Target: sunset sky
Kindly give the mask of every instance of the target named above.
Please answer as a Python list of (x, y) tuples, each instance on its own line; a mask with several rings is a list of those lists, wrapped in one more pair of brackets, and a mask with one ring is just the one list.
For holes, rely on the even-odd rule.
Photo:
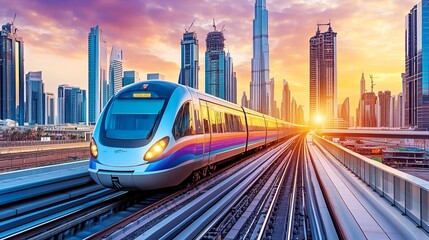
[[(206, 0), (202, 1), (180, 0), (134, 0), (120, 1), (110, 0), (90, 1), (78, 0), (74, 1), (38, 0), (31, 1), (17, 0), (0, 0), (0, 23), (4, 24), (12, 21), (15, 11), (17, 15), (15, 24), (24, 40), (25, 62), (25, 72), (43, 70), (43, 80), (45, 84), (45, 91), (57, 93), (58, 84), (67, 84), (88, 90), (88, 33), (91, 27), (99, 25), (108, 43), (108, 57), (113, 44), (123, 49), (124, 63), (124, 70), (138, 70), (143, 80), (148, 72), (160, 72), (170, 81), (177, 82), (180, 69), (180, 41), (186, 28), (196, 19), (191, 30), (196, 31), (199, 39), (200, 70), (199, 77), (200, 90), (204, 91), (204, 67), (205, 40), (207, 33), (212, 30), (212, 18), (215, 18), (219, 29), (225, 25), (226, 51), (229, 50), (234, 60), (234, 68), (237, 73), (238, 83), (237, 99), (240, 103), (243, 90), (249, 95), (249, 91), (252, 51), (252, 21), (254, 17), (254, 0)], [(289, 81), (292, 94), (298, 104), (304, 106), (306, 118), (308, 118), (309, 98), (309, 40), (315, 33), (317, 28), (316, 24), (331, 21), (333, 29), (337, 34), (338, 103), (342, 103), (346, 97), (350, 97), (351, 114), (355, 115), (359, 93), (359, 82), (363, 70), (367, 79), (366, 89), (370, 91), (369, 74), (376, 76), (374, 91), (389, 90), (395, 95), (402, 90), (401, 74), (404, 70), (404, 34), (405, 16), (418, 1), (414, 0), (275, 0), (266, 0), (269, 17), (270, 75), (276, 79), (276, 89), (275, 96), (279, 107), (281, 100), (282, 79)]]

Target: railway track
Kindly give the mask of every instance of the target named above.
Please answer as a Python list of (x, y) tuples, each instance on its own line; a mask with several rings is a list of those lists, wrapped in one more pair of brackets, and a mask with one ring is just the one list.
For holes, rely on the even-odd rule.
[[(94, 189), (74, 198), (43, 207), (44, 214), (32, 211), (33, 215), (42, 217), (28, 221), (33, 225), (22, 224), (11, 232), (6, 232), (1, 238), (38, 239), (63, 239), (67, 238), (88, 239), (123, 239), (146, 238), (169, 239), (173, 238), (182, 239), (196, 238), (201, 239), (225, 238), (230, 239), (320, 239), (324, 232), (314, 199), (316, 195), (310, 189), (308, 182), (312, 181), (309, 166), (304, 145), (304, 136), (302, 135), (284, 143), (273, 146), (226, 167), (207, 178), (181, 190), (171, 188), (158, 191), (144, 192), (130, 192), (105, 189), (95, 189), (99, 186), (91, 185), (85, 187)], [(5, 219), (19, 223), (20, 219), (31, 219), (25, 215), (18, 215), (13, 218)], [(2, 228), (4, 222), (0, 222)]]
[[(302, 142), (293, 144), (289, 141), (248, 162), (244, 162), (235, 167), (197, 187), (175, 199), (158, 205), (154, 209), (142, 211), (119, 224), (90, 236), (90, 238), (121, 239), (147, 238), (166, 239), (188, 239), (192, 238), (203, 239), (225, 238), (229, 239), (242, 238), (252, 239), (268, 237), (278, 232), (286, 236), (288, 227), (284, 225), (287, 221), (282, 216), (278, 201), (282, 200), (288, 206), (285, 215), (302, 215), (303, 210), (299, 209), (289, 213), (289, 209), (295, 209), (297, 205), (305, 209), (304, 180), (304, 174), (297, 174), (304, 165), (295, 160), (304, 154)], [(310, 235), (310, 224), (306, 223), (305, 231), (291, 231), (290, 236), (294, 238), (303, 234)], [(295, 222), (302, 222), (303, 217), (296, 217), (291, 219), (293, 227), (300, 226)], [(293, 197), (294, 202), (288, 193), (295, 190), (297, 197)], [(274, 216), (278, 216), (278, 224), (273, 222)], [(283, 222), (282, 230), (277, 229)], [(296, 183), (294, 187), (289, 183)], [(289, 196), (284, 199), (283, 195)], [(274, 231), (272, 226), (276, 226)]]
[[(30, 187), (23, 186), (21, 191), (10, 197), (10, 193), (4, 192), (9, 198), (8, 202), (4, 202), (0, 211), (0, 238), (13, 239), (39, 239), (56, 238), (60, 239), (73, 237), (78, 238), (97, 238), (116, 229), (134, 217), (141, 215), (149, 216), (162, 206), (170, 205), (170, 211), (175, 211), (174, 206), (179, 203), (183, 206), (204, 192), (199, 190), (203, 186), (216, 185), (233, 172), (235, 168), (240, 168), (240, 166), (231, 166), (215, 174), (212, 178), (203, 180), (196, 184), (178, 191), (177, 189), (165, 189), (160, 191), (142, 192), (129, 192), (104, 189), (88, 180), (87, 173), (78, 172), (74, 175), (66, 178), (68, 185), (64, 188), (58, 188), (53, 185), (59, 179), (44, 180), (40, 183), (31, 183), (30, 185), (39, 186), (50, 190), (42, 191), (38, 194), (21, 197)], [(71, 184), (69, 179), (83, 179), (74, 181), (78, 184)], [(8, 209), (14, 209), (15, 214), (8, 214)], [(246, 165), (245, 161), (237, 164)], [(28, 207), (28, 211), (21, 210)], [(261, 155), (261, 151), (255, 155)], [(45, 183), (50, 185), (43, 187)]]

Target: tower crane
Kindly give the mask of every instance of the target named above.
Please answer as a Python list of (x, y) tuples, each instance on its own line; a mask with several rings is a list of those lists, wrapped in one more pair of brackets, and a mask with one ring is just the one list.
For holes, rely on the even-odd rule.
[(190, 25), (187, 29), (185, 27), (185, 31), (187, 34), (193, 25), (195, 21), (195, 19), (193, 19), (192, 23)]
[(372, 75), (374, 74), (369, 74), (369, 76), (371, 80), (371, 92), (373, 92), (373, 89), (374, 85), (377, 85), (375, 84), (373, 79), (375, 78), (379, 78)]
[(216, 31), (216, 27), (215, 20), (213, 17), (213, 25), (214, 31)]

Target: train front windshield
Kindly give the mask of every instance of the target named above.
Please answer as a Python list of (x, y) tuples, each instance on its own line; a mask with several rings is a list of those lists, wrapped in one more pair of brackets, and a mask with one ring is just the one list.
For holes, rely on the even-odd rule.
[(107, 138), (114, 139), (132, 140), (133, 139), (148, 139), (156, 131), (155, 126), (161, 118), (161, 113), (165, 100), (163, 99), (116, 99), (110, 106), (108, 110), (104, 127)]

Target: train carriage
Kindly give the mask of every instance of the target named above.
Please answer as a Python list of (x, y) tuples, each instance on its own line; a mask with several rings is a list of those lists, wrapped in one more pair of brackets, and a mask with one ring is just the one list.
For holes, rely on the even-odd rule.
[(127, 86), (119, 91), (109, 102), (101, 114), (94, 130), (90, 148), (91, 152), (89, 171), (92, 178), (99, 184), (109, 188), (146, 190), (174, 186), (179, 184), (189, 176), (202, 176), (220, 162), (224, 160), (253, 149), (262, 147), (271, 142), (276, 141), (287, 133), (304, 130), (297, 125), (287, 128), (287, 123), (226, 101), (185, 86), (164, 81), (146, 81)]

